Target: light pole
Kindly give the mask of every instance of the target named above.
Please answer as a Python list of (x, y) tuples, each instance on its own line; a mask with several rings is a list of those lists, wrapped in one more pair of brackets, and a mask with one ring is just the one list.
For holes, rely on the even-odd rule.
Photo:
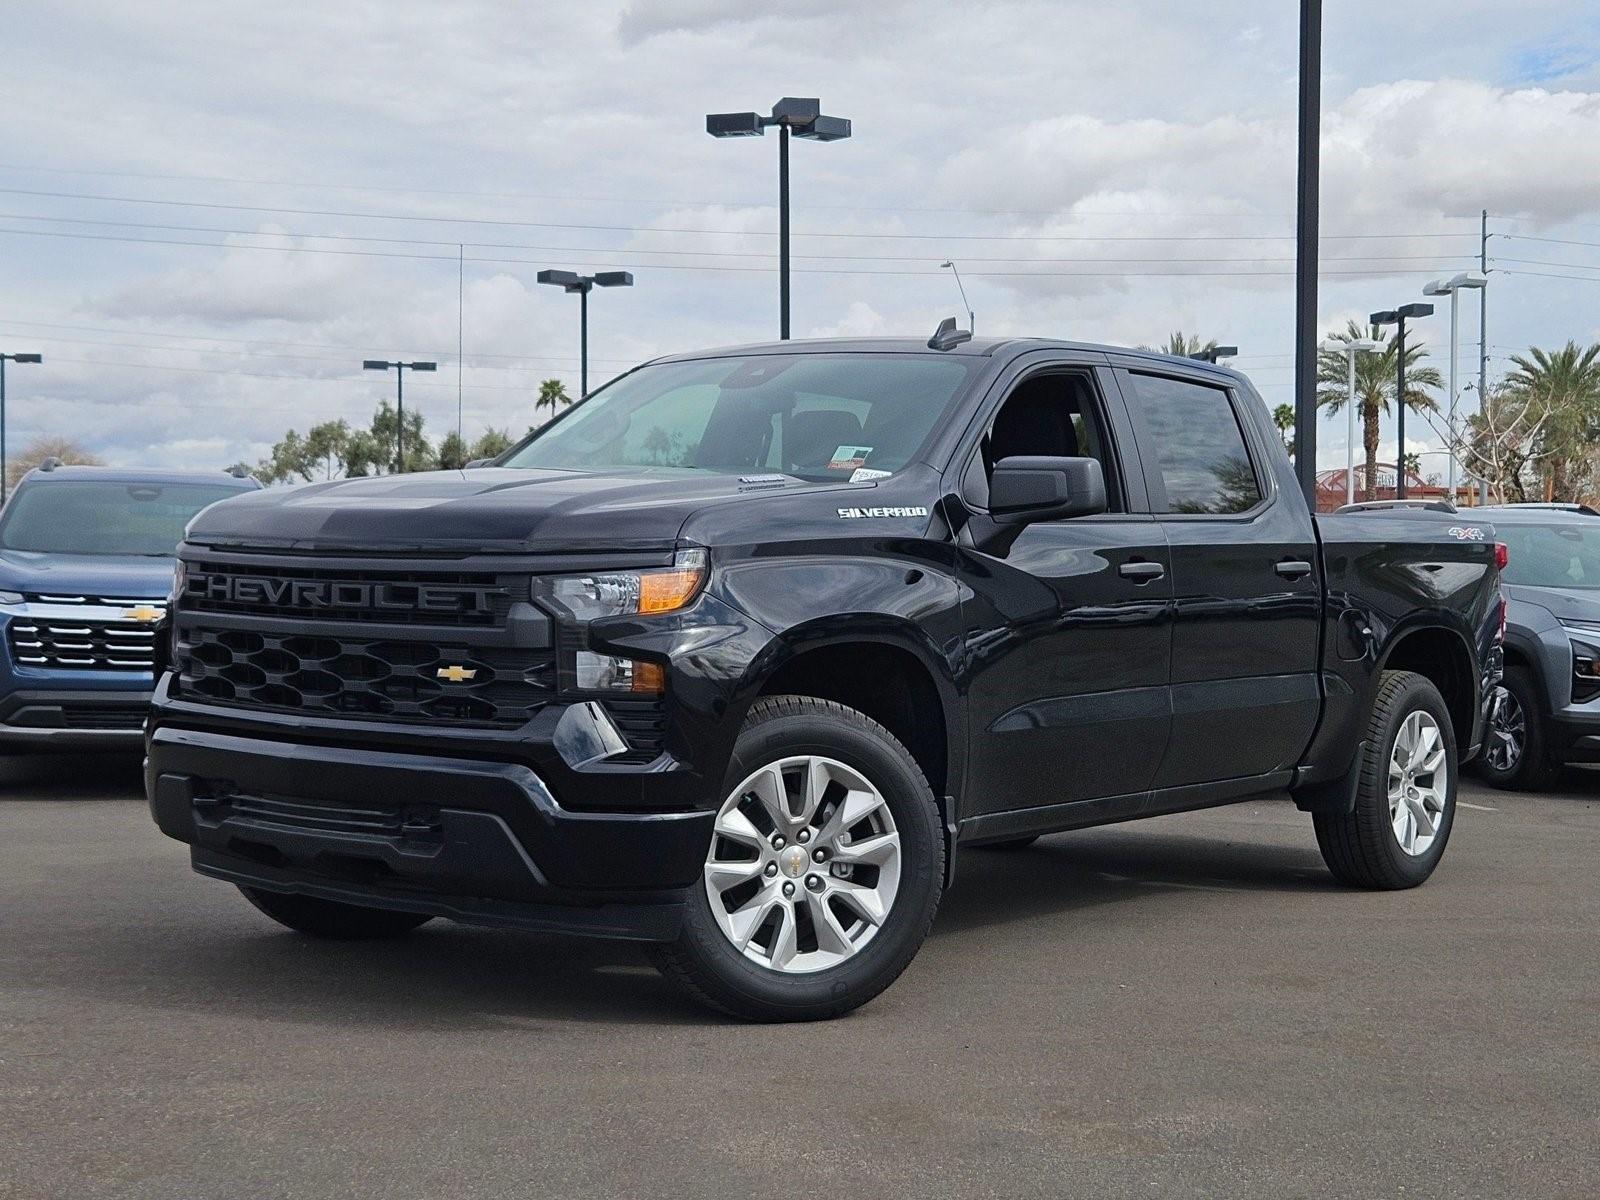
[(364, 360), (363, 367), (369, 370), (386, 370), (392, 367), (396, 369), (397, 379), (397, 425), (396, 436), (397, 444), (395, 469), (396, 473), (404, 473), (405, 463), (403, 447), (404, 425), (403, 394), (403, 372), (408, 369), (417, 372), (434, 372), (438, 369), (435, 361), (415, 361), (411, 362), (379, 360)]
[(1220, 358), (1238, 356), (1239, 350), (1237, 346), (1223, 346), (1213, 345), (1195, 353), (1189, 357), (1194, 360), (1203, 361), (1215, 365)]
[(0, 505), (5, 502), (7, 494), (7, 473), (5, 432), (6, 424), (5, 401), (5, 364), (9, 362), (38, 364), (43, 362), (41, 353), (18, 353), (10, 354), (0, 353)]
[(780, 269), (780, 338), (787, 341), (790, 337), (789, 158), (789, 136), (825, 142), (847, 139), (852, 135), (851, 120), (821, 115), (819, 99), (786, 97), (775, 103), (770, 118), (754, 112), (709, 114), (705, 117), (707, 133), (717, 138), (764, 136), (765, 128), (776, 125), (779, 129), (779, 247)]
[(1354, 449), (1356, 425), (1355, 416), (1356, 383), (1355, 370), (1356, 353), (1382, 350), (1382, 343), (1371, 339), (1326, 339), (1320, 347), (1325, 351), (1345, 353), (1347, 358), (1347, 439), (1346, 504), (1354, 504)]
[(577, 293), (580, 297), (580, 400), (587, 395), (588, 355), (587, 320), (587, 296), (594, 286), (607, 287), (632, 287), (634, 282), (632, 273), (624, 271), (600, 272), (590, 276), (582, 276), (570, 271), (545, 269), (537, 273), (537, 283), (562, 287), (568, 294)]
[(1471, 272), (1461, 272), (1450, 278), (1433, 281), (1424, 288), (1424, 294), (1431, 296), (1450, 295), (1449, 397), (1447, 409), (1447, 427), (1450, 441), (1447, 446), (1448, 462), (1447, 472), (1450, 497), (1453, 504), (1456, 497), (1456, 462), (1455, 447), (1458, 394), (1457, 376), (1459, 291), (1464, 290), (1483, 289), (1487, 282), (1485, 274)]
[(972, 309), (965, 293), (956, 262), (948, 259), (941, 264), (941, 268), (952, 270), (962, 299), (963, 305), (967, 310), (969, 318), (969, 324), (968, 331), (975, 334), (975, 314)]
[(1369, 318), (1372, 325), (1379, 327), (1391, 324), (1397, 325), (1397, 460), (1396, 499), (1405, 499), (1407, 490), (1405, 472), (1405, 437), (1406, 389), (1405, 385), (1406, 363), (1406, 319), (1432, 315), (1435, 307), (1431, 304), (1413, 302), (1396, 309), (1372, 313)]

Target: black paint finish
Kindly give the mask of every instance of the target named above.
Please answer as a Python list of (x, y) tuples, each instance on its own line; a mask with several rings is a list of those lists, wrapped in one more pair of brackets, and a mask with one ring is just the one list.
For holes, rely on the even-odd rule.
[[(963, 841), (981, 841), (1201, 807), (1291, 787), (1303, 805), (1336, 804), (1384, 665), (1431, 672), (1449, 698), (1463, 748), (1477, 746), (1482, 694), (1498, 666), (1499, 583), (1489, 526), (1432, 512), (1311, 517), (1261, 401), (1244, 378), (1220, 367), (1099, 347), (1021, 340), (969, 342), (948, 352), (977, 360), (967, 392), (917, 461), (885, 480), (825, 484), (676, 471), (591, 472), (476, 470), (265, 491), (211, 507), (196, 521), (180, 554), (187, 562), (318, 562), (329, 572), (401, 565), (413, 574), (491, 572), (500, 580), (599, 568), (663, 566), (683, 547), (707, 548), (711, 574), (702, 595), (680, 612), (555, 629), (559, 655), (578, 645), (666, 666), (665, 751), (653, 760), (569, 765), (555, 749), (554, 728), (576, 695), (560, 693), (523, 728), (502, 729), (245, 711), (180, 694), (169, 675), (156, 691), (149, 744), (151, 777), (169, 796), (264, 787), (258, 766), (270, 760), (273, 794), (323, 795), (316, 762), (338, 753), (384, 768), (340, 774), (350, 789), (416, 788), (442, 760), (529, 770), (547, 787), (553, 809), (524, 812), (513, 788), (486, 795), (481, 806), (512, 832), (539, 878), (564, 881), (555, 904), (614, 904), (635, 890), (644, 903), (668, 902), (663, 879), (606, 871), (608, 840), (628, 863), (660, 814), (706, 812), (720, 801), (730, 750), (748, 708), (773, 682), (820, 662), (822, 693), (870, 709), (923, 757)], [(1008, 541), (986, 514), (982, 439), (1009, 390), (1044, 371), (1074, 375), (1098, 405), (1111, 512), (1029, 525)], [(1248, 511), (1223, 515), (1167, 513), (1143, 423), (1120, 378), (1131, 367), (1224, 389), (1240, 420), (1262, 501)], [(711, 353), (928, 353), (921, 343), (830, 341)], [(672, 878), (703, 849), (704, 822), (675, 825)], [(466, 631), (482, 645), (533, 646), (532, 623)], [(254, 754), (249, 746), (304, 746), (307, 764), (298, 778), (292, 756)], [(582, 873), (561, 861), (581, 837)], [(162, 827), (182, 838), (188, 826), (168, 813)], [(178, 630), (203, 618), (179, 604)], [(282, 618), (238, 614), (233, 628)], [(918, 697), (908, 717), (895, 698)]]

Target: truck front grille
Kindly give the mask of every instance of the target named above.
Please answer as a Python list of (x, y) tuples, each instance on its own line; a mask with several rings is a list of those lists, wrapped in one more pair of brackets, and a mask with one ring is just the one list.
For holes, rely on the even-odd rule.
[(151, 624), (119, 620), (24, 617), (13, 619), (8, 628), (9, 647), (14, 661), (24, 667), (67, 670), (112, 670), (153, 673), (155, 628)]
[[(340, 621), (367, 624), (490, 627), (502, 626), (513, 602), (514, 580), (483, 572), (416, 572), (374, 567), (353, 568), (249, 564), (203, 560), (187, 563), (182, 606), (190, 612)], [(526, 577), (521, 580), (525, 598)]]
[(556, 683), (553, 653), (515, 648), (452, 645), (446, 642), (337, 637), (312, 633), (266, 633), (198, 628), (182, 630), (177, 650), (179, 682), (183, 692), (221, 703), (314, 715), (352, 716), (440, 723), (515, 726), (525, 723), (550, 700)]

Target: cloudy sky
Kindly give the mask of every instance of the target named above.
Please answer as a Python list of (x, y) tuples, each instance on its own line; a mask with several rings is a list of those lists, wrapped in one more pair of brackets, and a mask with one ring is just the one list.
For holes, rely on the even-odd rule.
[[(814, 95), (855, 125), (849, 142), (794, 145), (796, 335), (925, 333), (960, 304), (944, 258), (960, 262), (980, 332), (1141, 343), (1180, 329), (1241, 346), (1239, 361), (1272, 404), (1291, 399), (1296, 7), (1281, 0), (969, 3), (819, 0), (768, 16), (742, 0), (589, 0), (585, 3), (105, 3), (11, 0), (0, 55), (0, 350), (43, 351), (44, 367), (10, 367), (9, 439), (67, 433), (113, 463), (212, 466), (261, 458), (283, 430), (338, 416), (362, 423), (393, 383), (359, 370), (362, 357), (437, 357), (441, 374), (407, 389), (435, 437), (456, 425), (525, 428), (539, 379), (577, 380), (576, 300), (533, 282), (539, 267), (633, 270), (638, 286), (593, 298), (590, 367), (597, 380), (655, 353), (776, 336), (775, 138), (715, 142), (703, 133), (704, 112), (768, 107), (782, 95)], [(1328, 6), (1325, 34), (1322, 327), (1417, 298), (1425, 281), (1475, 265), (1480, 209), (1491, 212), (1490, 375), (1528, 346), (1600, 340), (1600, 5), (1593, 0), (1343, 0)], [(1472, 303), (1462, 318), (1463, 381), (1474, 377), (1479, 323)], [(1343, 420), (1321, 431), (1323, 465), (1343, 464)], [(1444, 307), (1423, 333), (1442, 368), (1448, 327)]]

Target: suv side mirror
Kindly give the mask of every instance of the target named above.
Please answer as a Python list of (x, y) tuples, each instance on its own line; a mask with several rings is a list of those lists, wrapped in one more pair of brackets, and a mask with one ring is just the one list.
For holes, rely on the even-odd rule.
[(1022, 526), (1036, 522), (1097, 514), (1107, 511), (1108, 505), (1103, 469), (1098, 459), (1085, 457), (1013, 456), (1001, 460), (994, 465), (990, 485), (989, 508), (993, 520), (999, 525)]
[(490, 464), (495, 460), (491, 457), (481, 457), (465, 462), (462, 469), (471, 469), (480, 468)]

